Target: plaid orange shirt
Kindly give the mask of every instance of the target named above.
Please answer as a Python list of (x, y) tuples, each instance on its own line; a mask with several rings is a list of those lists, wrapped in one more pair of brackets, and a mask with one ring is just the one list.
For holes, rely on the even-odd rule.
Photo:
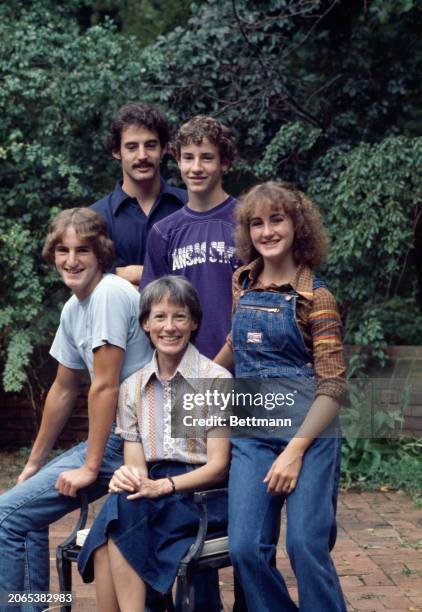
[[(306, 266), (300, 265), (294, 277), (288, 284), (263, 286), (258, 277), (262, 269), (262, 259), (258, 258), (249, 264), (241, 267), (235, 271), (232, 282), (233, 300), (233, 314), (236, 308), (239, 297), (243, 294), (242, 282), (247, 274), (250, 289), (266, 291), (285, 292), (293, 290), (298, 294), (296, 313), (296, 319), (306, 345), (313, 353), (315, 373), (318, 381), (316, 395), (326, 395), (340, 401), (346, 397), (347, 389), (345, 378), (346, 368), (344, 358), (342, 340), (342, 325), (335, 298), (326, 288), (319, 288), (313, 291), (313, 272)], [(227, 339), (231, 346), (231, 333)]]

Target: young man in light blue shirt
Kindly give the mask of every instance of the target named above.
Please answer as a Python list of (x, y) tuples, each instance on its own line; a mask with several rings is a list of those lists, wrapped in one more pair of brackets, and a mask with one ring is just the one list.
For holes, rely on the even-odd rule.
[[(78, 491), (85, 487), (90, 502), (105, 494), (112, 474), (122, 463), (122, 440), (112, 432), (120, 382), (150, 361), (152, 352), (148, 339), (138, 323), (139, 295), (129, 282), (114, 275), (103, 273), (113, 264), (114, 252), (113, 243), (108, 237), (106, 223), (99, 214), (89, 209), (76, 208), (61, 212), (52, 222), (43, 250), (44, 259), (55, 266), (65, 284), (74, 293), (63, 308), (59, 327), (50, 352), (58, 362), (57, 374), (47, 396), (40, 428), (29, 457), (15, 487), (0, 497), (0, 592), (23, 591), (49, 591), (49, 564), (48, 525), (79, 506)], [(72, 412), (79, 392), (80, 374), (86, 368), (92, 381), (88, 393), (89, 438), (45, 465), (48, 455)]]

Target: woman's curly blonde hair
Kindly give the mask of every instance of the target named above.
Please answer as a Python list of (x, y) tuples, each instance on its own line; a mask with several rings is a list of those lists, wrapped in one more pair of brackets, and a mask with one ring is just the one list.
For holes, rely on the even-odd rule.
[(262, 184), (257, 185), (250, 189), (238, 202), (235, 213), (237, 224), (235, 235), (238, 258), (248, 264), (259, 256), (251, 241), (250, 234), (250, 221), (254, 214), (258, 205), (268, 206), (273, 210), (283, 210), (292, 220), (294, 227), (294, 240), (292, 250), (294, 260), (297, 265), (304, 264), (314, 268), (322, 264), (325, 259), (328, 248), (328, 239), (323, 224), (321, 215), (316, 205), (291, 183), (285, 182), (268, 181)]

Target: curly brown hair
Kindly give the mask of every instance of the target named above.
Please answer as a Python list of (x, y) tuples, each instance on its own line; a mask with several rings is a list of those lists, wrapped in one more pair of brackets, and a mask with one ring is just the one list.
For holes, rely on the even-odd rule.
[(113, 265), (115, 253), (114, 245), (108, 234), (106, 221), (100, 214), (88, 208), (82, 207), (64, 210), (54, 217), (50, 224), (48, 233), (42, 251), (42, 255), (49, 264), (54, 264), (55, 258), (55, 248), (62, 240), (64, 234), (68, 227), (72, 226), (80, 239), (86, 241), (92, 248), (96, 256), (101, 269), (105, 271)]
[(218, 148), (221, 161), (231, 164), (236, 154), (236, 149), (233, 135), (230, 129), (213, 117), (202, 115), (198, 115), (182, 125), (176, 134), (174, 142), (171, 145), (171, 151), (178, 162), (181, 156), (181, 147), (191, 144), (200, 145), (205, 137)]
[(106, 149), (110, 154), (116, 151), (120, 151), (122, 131), (131, 126), (143, 127), (148, 129), (157, 133), (162, 149), (167, 146), (170, 139), (170, 128), (166, 117), (158, 107), (139, 101), (127, 103), (117, 111), (109, 126), (108, 132), (104, 140), (104, 145)]
[(273, 210), (282, 210), (292, 219), (295, 234), (292, 249), (293, 258), (296, 264), (305, 264), (312, 268), (321, 265), (325, 259), (328, 248), (328, 240), (321, 215), (316, 205), (291, 183), (269, 181), (262, 184), (257, 185), (250, 189), (238, 202), (235, 213), (237, 224), (235, 236), (238, 257), (248, 264), (259, 256), (251, 241), (250, 234), (250, 222), (257, 205), (269, 206)]

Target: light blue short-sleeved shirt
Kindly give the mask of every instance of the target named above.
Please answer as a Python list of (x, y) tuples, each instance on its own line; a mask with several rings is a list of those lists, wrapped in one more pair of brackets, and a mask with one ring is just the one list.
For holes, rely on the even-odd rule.
[(129, 282), (113, 274), (105, 274), (94, 290), (85, 300), (79, 301), (74, 294), (66, 303), (61, 314), (60, 324), (49, 353), (61, 364), (72, 369), (88, 369), (91, 379), (93, 378), (93, 360), (94, 350), (106, 344), (110, 344), (123, 349), (125, 353), (120, 375), (120, 382), (142, 367), (151, 360), (153, 351), (148, 338), (139, 324), (139, 293)]

